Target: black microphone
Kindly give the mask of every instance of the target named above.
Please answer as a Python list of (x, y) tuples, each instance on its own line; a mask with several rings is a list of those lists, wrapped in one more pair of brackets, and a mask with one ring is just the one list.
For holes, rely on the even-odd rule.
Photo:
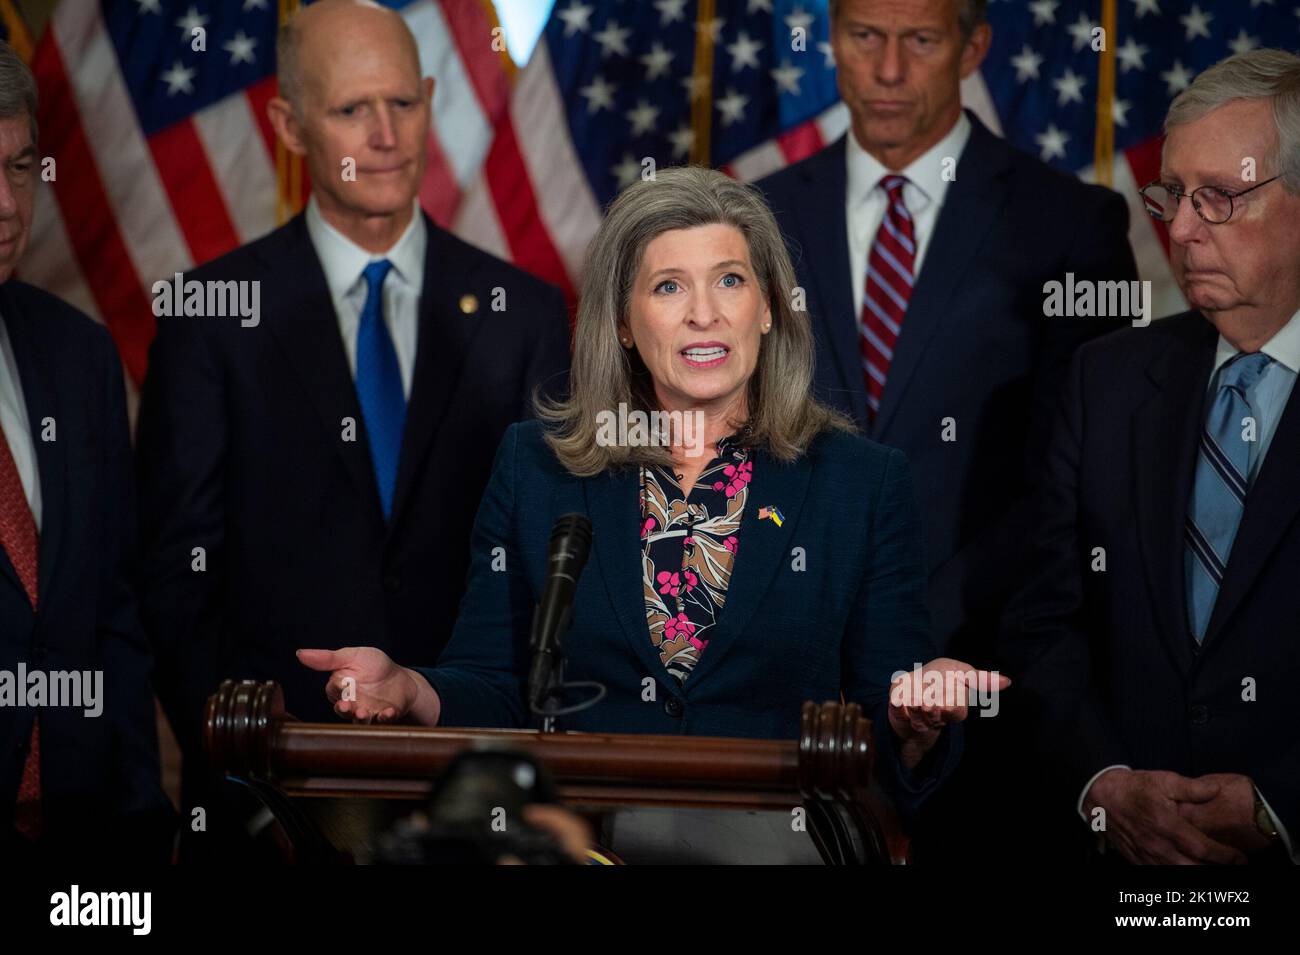
[(563, 654), (561, 640), (572, 619), (572, 606), (578, 579), (590, 554), (592, 531), (591, 523), (584, 514), (572, 513), (559, 517), (551, 533), (547, 574), (542, 595), (535, 612), (530, 643), (533, 656), (528, 685), (528, 702), (533, 712), (545, 715), (544, 705), (554, 689), (562, 682)]

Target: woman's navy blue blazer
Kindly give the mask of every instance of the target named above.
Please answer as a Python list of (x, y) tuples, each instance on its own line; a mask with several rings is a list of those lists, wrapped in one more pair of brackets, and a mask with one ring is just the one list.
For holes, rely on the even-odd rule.
[[(468, 584), (451, 640), (434, 668), (421, 670), (442, 699), (442, 726), (525, 727), (536, 725), (524, 702), (533, 609), (542, 592), (552, 525), (567, 512), (587, 514), (593, 529), (591, 556), (577, 586), (571, 627), (565, 637), (566, 681), (600, 681), (609, 691), (599, 704), (560, 720), (561, 730), (796, 739), (802, 703), (844, 699), (859, 703), (874, 721), (879, 763), (894, 776), (904, 804), (917, 802), (953, 770), (961, 752), (961, 726), (950, 725), (916, 777), (901, 770), (885, 713), (892, 674), (931, 659), (921, 527), (904, 453), (844, 432), (824, 432), (801, 459), (787, 465), (758, 450), (725, 605), (702, 658), (683, 685), (665, 670), (648, 632), (643, 591), (639, 474), (635, 468), (579, 479), (566, 471), (545, 442), (540, 421), (513, 424), (505, 433), (475, 521)], [(779, 509), (783, 523), (757, 517), (762, 506)]]

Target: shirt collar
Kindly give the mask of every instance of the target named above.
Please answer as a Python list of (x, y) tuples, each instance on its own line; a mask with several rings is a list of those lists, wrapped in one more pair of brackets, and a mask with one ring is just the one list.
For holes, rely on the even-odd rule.
[[(9, 382), (17, 399), (21, 401), (22, 397), (21, 383), (18, 378), (16, 360), (10, 340), (4, 315), (0, 314), (0, 385)], [(1, 397), (4, 392), (0, 392)]]
[(891, 173), (897, 173), (906, 177), (925, 199), (924, 205), (931, 203), (942, 205), (950, 181), (944, 176), (944, 159), (958, 159), (963, 151), (971, 133), (971, 122), (964, 110), (950, 131), (940, 141), (902, 170), (889, 170), (858, 143), (851, 127), (847, 135), (847, 192), (852, 206), (858, 206), (867, 199), (883, 177)]
[[(1288, 321), (1260, 350), (1295, 374), (1300, 374), (1300, 311), (1297, 311)], [(1217, 343), (1214, 367), (1211, 374), (1211, 380), (1219, 368), (1238, 353), (1238, 349), (1220, 335)]]
[(344, 299), (356, 286), (367, 264), (387, 258), (400, 279), (418, 291), (422, 288), (427, 242), (427, 229), (417, 200), (413, 200), (414, 213), (407, 227), (394, 245), (384, 253), (371, 253), (357, 245), (326, 221), (314, 194), (307, 203), (306, 224), (310, 238), (322, 265), (332, 298)]

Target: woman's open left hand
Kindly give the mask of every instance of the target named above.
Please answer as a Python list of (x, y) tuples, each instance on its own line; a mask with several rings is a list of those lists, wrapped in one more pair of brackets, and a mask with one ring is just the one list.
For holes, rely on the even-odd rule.
[(933, 746), (945, 724), (966, 720), (970, 687), (976, 687), (981, 693), (998, 692), (1010, 685), (1010, 679), (993, 671), (978, 670), (963, 662), (949, 658), (936, 658), (920, 668), (897, 676), (890, 686), (888, 717), (894, 732), (908, 746), (916, 760)]

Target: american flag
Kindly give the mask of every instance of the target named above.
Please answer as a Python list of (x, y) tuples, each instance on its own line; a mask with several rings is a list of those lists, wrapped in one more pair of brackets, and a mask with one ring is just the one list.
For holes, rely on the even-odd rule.
[[(848, 117), (836, 91), (825, 0), (558, 0), (531, 59), (518, 75), (491, 36), (496, 18), (489, 0), (393, 0), (419, 42), (423, 70), (436, 78), (431, 159), (420, 201), (436, 222), (573, 293), (603, 207), (621, 187), (654, 166), (706, 161), (746, 181), (812, 154), (845, 132)], [(41, 188), (24, 278), (54, 291), (108, 323), (134, 382), (142, 380), (153, 323), (147, 296), (151, 284), (267, 232), (277, 220), (277, 155), (264, 104), (274, 93), (274, 37), (282, 0), (62, 0), (32, 62), (41, 88), (41, 151), (57, 160), (57, 179)], [(1106, 40), (1115, 64), (1113, 186), (1129, 199), (1138, 267), (1155, 285), (1157, 315), (1185, 307), (1169, 273), (1161, 230), (1143, 214), (1136, 190), (1157, 175), (1160, 123), (1170, 100), (1200, 69), (1251, 44), (1294, 48), (1300, 38), (1300, 8), (1285, 0), (991, 0), (994, 42), (982, 70), (963, 83), (963, 99), (985, 123), (1020, 147), (1084, 178), (1097, 179), (1093, 148), (1101, 58), (1091, 42), (1108, 4), (1116, 4), (1116, 28)], [(193, 50), (193, 28), (207, 30), (206, 51)]]
[[(521, 212), (503, 226), (485, 216), (463, 225), (470, 238), (561, 284), (574, 279), (601, 208), (621, 186), (640, 174), (646, 156), (662, 165), (686, 161), (700, 124), (690, 107), (698, 35), (706, 23), (713, 36), (711, 138), (705, 159), (744, 180), (756, 179), (814, 152), (844, 132), (848, 117), (836, 91), (825, 0), (718, 0), (711, 15), (687, 0), (559, 0), (535, 56), (524, 72), (511, 111), (516, 128), (505, 142), (528, 157), (527, 168), (546, 189), (510, 188), (505, 174), (494, 194)], [(1166, 232), (1144, 213), (1137, 190), (1158, 175), (1161, 124), (1170, 101), (1198, 72), (1230, 54), (1264, 44), (1294, 49), (1300, 36), (1300, 7), (1271, 0), (991, 0), (987, 11), (995, 39), (982, 68), (962, 85), (963, 100), (987, 125), (1019, 147), (1091, 182), (1099, 178), (1093, 151), (1101, 54), (1093, 45), (1106, 5), (1115, 6), (1115, 34), (1107, 37), (1117, 79), (1110, 105), (1115, 139), (1107, 181), (1129, 201), (1132, 241), (1142, 277), (1153, 281), (1154, 315), (1170, 314), (1187, 308), (1168, 266)], [(535, 233), (520, 242), (522, 223)]]
[[(154, 325), (149, 292), (151, 285), (264, 234), (277, 225), (281, 181), (292, 181), (292, 165), (277, 148), (264, 106), (276, 92), (274, 47), (284, 0), (61, 0), (31, 62), (39, 87), (40, 152), (54, 159), (54, 179), (38, 188), (32, 233), (21, 277), (55, 292), (108, 325), (134, 384), (142, 382)], [(493, 45), (494, 10), (486, 0), (420, 0), (396, 5), (417, 39), (423, 69), (436, 83), (428, 167), (421, 191), (422, 205), (439, 224), (449, 224), (478, 173), (508, 101), (512, 65), (500, 44)], [(307, 191), (305, 182), (293, 204), (300, 204)]]
[(1202, 70), (1231, 55), (1261, 46), (1295, 51), (1300, 45), (1300, 5), (1294, 0), (991, 0), (988, 8), (994, 39), (981, 76), (999, 123), (995, 127), (1015, 145), (1060, 168), (1092, 181), (1097, 178), (1094, 139), (1101, 55), (1093, 49), (1093, 31), (1100, 26), (1107, 2), (1115, 6), (1115, 28), (1105, 41), (1114, 58), (1114, 94), (1109, 103), (1115, 143), (1110, 183), (1129, 200), (1132, 242), (1142, 278), (1152, 280), (1156, 317), (1184, 310), (1187, 305), (1172, 279), (1167, 260), (1167, 232), (1144, 213), (1137, 190), (1159, 176), (1162, 121), (1171, 101)]
[(602, 209), (619, 189), (650, 169), (692, 161), (705, 162), (750, 181), (819, 150), (847, 129), (847, 111), (838, 101), (824, 0), (557, 0), (539, 43), (521, 74), (476, 188), (469, 193), (456, 225), (461, 236), (573, 292), (578, 282), (586, 246), (599, 224)]

